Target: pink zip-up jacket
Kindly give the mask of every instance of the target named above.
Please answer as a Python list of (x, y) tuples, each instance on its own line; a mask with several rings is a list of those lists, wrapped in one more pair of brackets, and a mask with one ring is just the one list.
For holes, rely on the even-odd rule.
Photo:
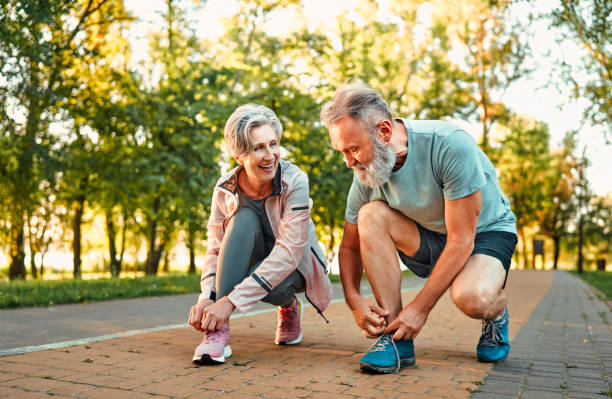
[[(312, 201), (309, 197), (308, 176), (296, 166), (287, 161), (280, 160), (277, 172), (273, 182), (274, 188), (273, 193), (265, 200), (265, 207), (276, 241), (271, 253), (266, 257), (254, 273), (248, 276), (231, 291), (227, 296), (240, 312), (245, 313), (284, 280), (297, 268), (306, 281), (306, 296), (319, 313), (326, 309), (332, 297), (332, 289), (327, 273), (327, 267), (324, 255), (319, 246), (313, 221), (310, 217)], [(238, 208), (237, 179), (241, 167), (237, 167), (219, 179), (213, 193), (211, 212), (207, 225), (207, 248), (201, 280), (201, 293), (199, 299), (208, 298), (215, 299), (215, 279), (219, 250), (224, 234), (224, 221), (232, 217)]]

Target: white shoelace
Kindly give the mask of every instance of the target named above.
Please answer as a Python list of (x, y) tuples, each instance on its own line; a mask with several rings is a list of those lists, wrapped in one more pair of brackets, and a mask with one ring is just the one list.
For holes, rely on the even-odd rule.
[(394, 350), (396, 358), (396, 374), (398, 374), (400, 369), (400, 365), (401, 365), (399, 353), (397, 349), (396, 345), (391, 335), (387, 334), (388, 333), (383, 333), (379, 339), (370, 347), (370, 352), (385, 351), (390, 342)]

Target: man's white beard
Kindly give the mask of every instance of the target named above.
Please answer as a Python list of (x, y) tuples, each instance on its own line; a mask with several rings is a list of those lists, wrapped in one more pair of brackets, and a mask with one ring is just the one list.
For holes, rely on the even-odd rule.
[(396, 153), (388, 146), (386, 146), (376, 137), (371, 138), (373, 146), (373, 159), (367, 164), (363, 164), (356, 162), (353, 169), (360, 183), (365, 186), (373, 188), (382, 185), (388, 181), (390, 177), (396, 161)]

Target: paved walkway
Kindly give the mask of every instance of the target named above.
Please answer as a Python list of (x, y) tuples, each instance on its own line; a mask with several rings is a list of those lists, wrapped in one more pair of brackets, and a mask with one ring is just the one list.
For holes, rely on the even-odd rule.
[(582, 398), (586, 399), (612, 397), (612, 333), (608, 318), (612, 318), (610, 307), (600, 300), (588, 285), (578, 278), (563, 272), (556, 272), (553, 284), (548, 293), (513, 340), (511, 356), (507, 359), (494, 365), (478, 391), (470, 398), (516, 398), (531, 399), (566, 398)]
[[(513, 398), (605, 398), (600, 393), (609, 394), (609, 375), (612, 368), (612, 332), (606, 318), (610, 311), (581, 281), (563, 272), (519, 271), (510, 273), (508, 285), (510, 328), (513, 345), (510, 358), (494, 366), (477, 362), (474, 348), (480, 333), (480, 323), (459, 313), (446, 294), (442, 297), (415, 343), (417, 367), (404, 369), (397, 375), (372, 375), (359, 372), (358, 362), (363, 352), (373, 342), (361, 336), (346, 305), (340, 302), (332, 304), (324, 314), (331, 322), (327, 325), (311, 307), (306, 309), (303, 323), (304, 341), (296, 347), (280, 347), (273, 344), (275, 313), (267, 313), (232, 320), (232, 347), (235, 355), (224, 365), (213, 367), (194, 367), (190, 361), (193, 349), (202, 335), (189, 328), (183, 327), (43, 351), (0, 357), (0, 397), (28, 398), (49, 396), (95, 398), (241, 397), (291, 398), (295, 397), (330, 398), (344, 397)], [(417, 292), (413, 290), (403, 293), (404, 300), (409, 301)]]

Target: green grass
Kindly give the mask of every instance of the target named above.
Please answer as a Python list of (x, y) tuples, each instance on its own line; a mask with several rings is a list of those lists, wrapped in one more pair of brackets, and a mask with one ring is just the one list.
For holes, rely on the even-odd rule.
[(591, 285), (596, 288), (600, 291), (606, 296), (608, 300), (612, 300), (612, 272), (598, 271), (585, 271), (581, 274), (577, 273), (576, 271), (572, 271), (573, 274), (581, 278)]
[(180, 275), (152, 276), (129, 278), (109, 278), (93, 280), (35, 280), (0, 282), (0, 309), (37, 306), (48, 306), (57, 304), (78, 303), (85, 303), (105, 300), (192, 293), (200, 292), (200, 274), (189, 275), (181, 274)]
[[(193, 293), (200, 293), (200, 275), (176, 274), (178, 275), (150, 276), (130, 278), (106, 278), (87, 280), (34, 280), (0, 281), (0, 309), (40, 306), (47, 306), (72, 303), (85, 303), (108, 300)], [(329, 276), (332, 282), (340, 282), (340, 276), (331, 274)], [(413, 275), (408, 270), (401, 273), (405, 276)]]

